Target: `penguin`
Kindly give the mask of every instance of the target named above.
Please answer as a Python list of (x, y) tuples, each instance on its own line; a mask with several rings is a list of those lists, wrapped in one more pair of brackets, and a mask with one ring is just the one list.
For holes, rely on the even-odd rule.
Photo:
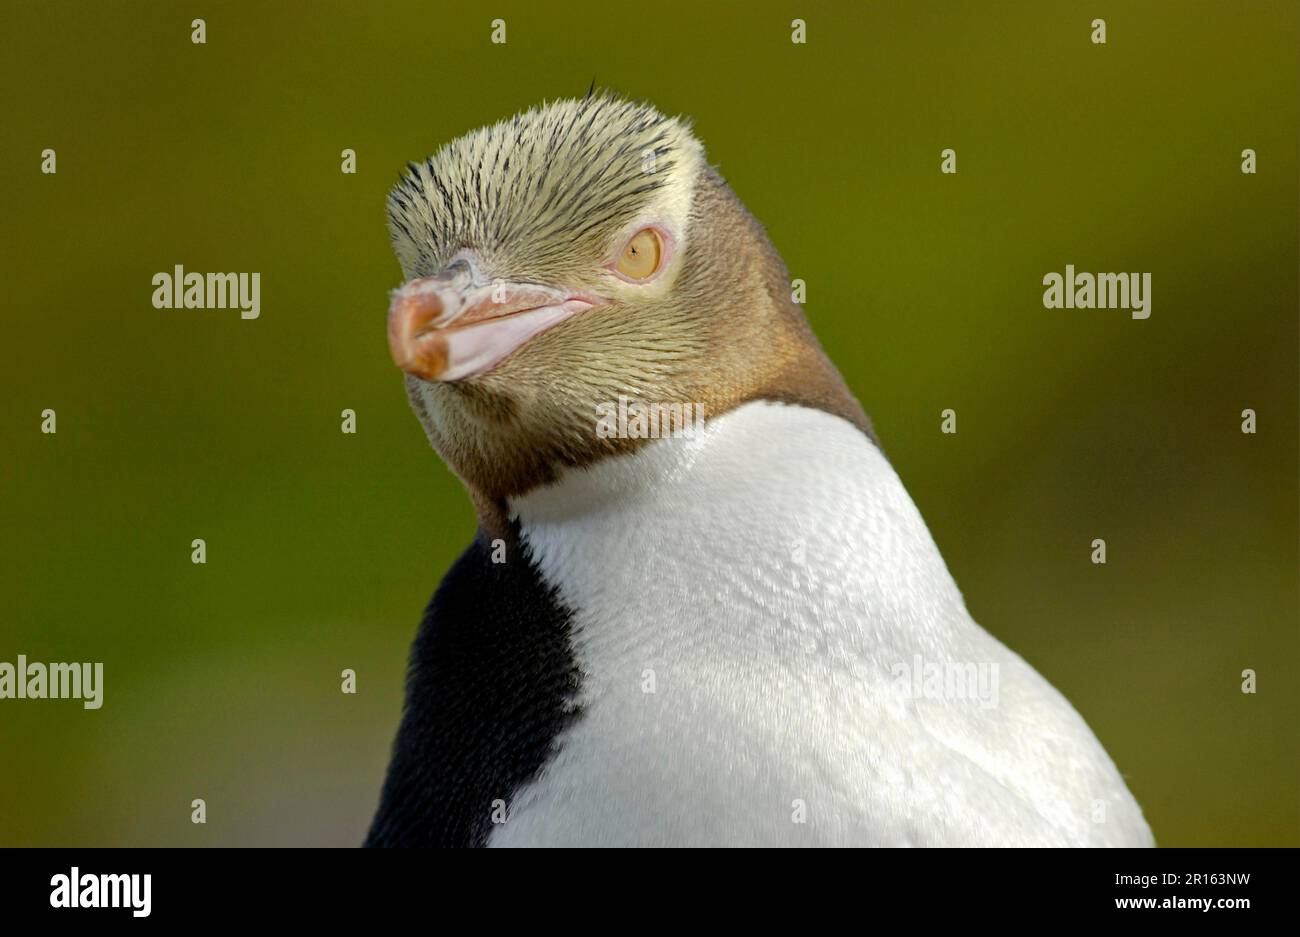
[(436, 588), (412, 645), (402, 717), (366, 846), (1151, 846), (1154, 838), (1116, 766), (1079, 714), (1041, 675), (972, 619), (926, 525), (880, 446), (867, 415), (817, 340), (792, 294), (787, 270), (766, 233), (707, 158), (688, 121), (606, 91), (545, 104), (449, 142), (423, 163), (411, 163), (387, 199), (389, 233), (405, 282), (390, 295), (387, 339), (412, 407), (432, 446), (464, 484), (478, 515), (478, 534)]

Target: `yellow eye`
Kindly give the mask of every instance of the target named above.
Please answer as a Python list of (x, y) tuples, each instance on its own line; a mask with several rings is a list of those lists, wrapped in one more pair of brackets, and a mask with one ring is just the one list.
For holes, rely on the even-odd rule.
[(650, 227), (638, 232), (630, 239), (618, 261), (617, 268), (620, 273), (632, 280), (645, 280), (658, 270), (662, 252), (662, 243), (659, 233)]

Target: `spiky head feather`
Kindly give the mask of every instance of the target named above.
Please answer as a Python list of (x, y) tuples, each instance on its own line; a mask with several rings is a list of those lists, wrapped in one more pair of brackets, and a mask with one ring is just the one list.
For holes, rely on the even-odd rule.
[(422, 163), (413, 163), (387, 198), (390, 232), (398, 259), (408, 277), (436, 272), (460, 249), (473, 250), (500, 275), (545, 281), (601, 257), (609, 251), (611, 240), (653, 207), (685, 220), (692, 183), (704, 161), (703, 150), (684, 121), (663, 114), (651, 106), (601, 93), (539, 106), (451, 141)]

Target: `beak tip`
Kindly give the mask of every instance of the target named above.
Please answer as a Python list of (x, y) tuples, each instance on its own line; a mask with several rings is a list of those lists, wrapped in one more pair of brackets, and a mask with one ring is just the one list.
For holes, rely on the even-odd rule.
[(393, 292), (388, 315), (388, 337), (390, 352), (395, 364), (403, 371), (427, 380), (435, 380), (445, 370), (448, 354), (448, 345), (446, 337), (428, 329), (444, 312), (444, 304), (437, 292), (428, 290), (413, 290), (403, 287)]

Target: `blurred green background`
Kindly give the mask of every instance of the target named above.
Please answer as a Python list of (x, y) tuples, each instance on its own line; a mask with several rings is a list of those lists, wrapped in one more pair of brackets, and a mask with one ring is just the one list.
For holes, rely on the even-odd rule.
[[(385, 348), (386, 292), (400, 281), (384, 228), (384, 195), (401, 167), (456, 135), (546, 99), (583, 94), (592, 81), (691, 117), (712, 158), (808, 287), (808, 317), (877, 425), (884, 447), (927, 519), (976, 619), (1029, 660), (1077, 706), (1120, 766), (1162, 845), (1296, 845), (1298, 828), (1297, 281), (1298, 12), (1295, 3), (721, 3), (495, 2), (489, 11), (452, 3), (2, 3), (3, 144), (0, 148), (5, 363), (0, 375), (0, 658), (105, 662), (105, 706), (92, 713), (73, 701), (0, 701), (0, 845), (358, 844), (369, 821), (399, 714), (407, 649), (426, 599), (475, 529), (469, 499), (425, 442)], [(1152, 318), (1138, 323), (1121, 311), (1043, 309), (1041, 278), (1070, 262), (1080, 270), (1152, 272)], [(179, 263), (194, 271), (260, 271), (262, 317), (246, 323), (235, 311), (154, 310), (150, 277)], [(941, 409), (958, 411), (958, 435), (939, 433)], [(1088, 561), (1093, 538), (1108, 540), (1108, 565)], [(58, 435), (39, 433), (42, 409), (58, 411)], [(341, 669), (358, 671), (359, 694), (340, 693)], [(807, 19), (808, 44), (790, 43), (792, 17)], [(957, 150), (958, 175), (938, 172), (944, 147)], [(190, 43), (192, 17), (207, 19), (207, 45)], [(1239, 692), (1243, 668), (1258, 670), (1258, 694)], [(493, 17), (507, 20), (507, 44), (488, 42)], [(208, 824), (189, 822), (194, 797), (208, 800)], [(341, 409), (358, 411), (357, 435), (340, 433)], [(208, 564), (190, 564), (193, 538), (207, 539)], [(1108, 44), (1089, 42), (1095, 16), (1107, 18)], [(1258, 151), (1258, 175), (1239, 172), (1245, 147)], [(57, 149), (57, 175), (39, 173), (44, 148)], [(1245, 407), (1258, 411), (1258, 434), (1239, 432)], [(340, 173), (342, 149), (356, 149), (358, 174)]]

